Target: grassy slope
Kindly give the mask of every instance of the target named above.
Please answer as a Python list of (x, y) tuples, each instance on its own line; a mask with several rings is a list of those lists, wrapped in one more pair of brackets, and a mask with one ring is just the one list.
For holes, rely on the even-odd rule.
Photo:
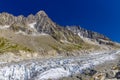
[(32, 50), (26, 47), (25, 47), (22, 45), (17, 44), (13, 43), (10, 41), (2, 37), (0, 37), (0, 53), (7, 52), (19, 52), (17, 51), (21, 50), (29, 52), (32, 52)]
[[(46, 35), (34, 36), (30, 36), (18, 34), (16, 35), (14, 32), (6, 30), (0, 30), (0, 37), (4, 37), (4, 38), (0, 38), (1, 39), (3, 39), (4, 43), (5, 43), (3, 47), (2, 45), (1, 49), (4, 49), (6, 46), (7, 48), (9, 43), (9, 48), (8, 48), (4, 50), (0, 50), (4, 52), (5, 51), (16, 51), (21, 49), (26, 51), (27, 49), (27, 51), (31, 50), (35, 52), (39, 52), (40, 56), (41, 54), (41, 52), (46, 54), (47, 56), (47, 52), (54, 50), (58, 52), (69, 52), (79, 50), (84, 50), (88, 49), (87, 50), (92, 48), (99, 49), (99, 48), (100, 47), (89, 44), (87, 44), (83, 42), (80, 44), (70, 43), (66, 43), (60, 42), (51, 37), (52, 36)], [(14, 43), (14, 47), (13, 45)]]

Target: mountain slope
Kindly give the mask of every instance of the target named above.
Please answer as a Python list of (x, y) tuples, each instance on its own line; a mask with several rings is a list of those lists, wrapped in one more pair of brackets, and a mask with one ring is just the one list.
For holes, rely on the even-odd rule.
[(83, 41), (88, 43), (100, 45), (100, 46), (109, 48), (110, 49), (120, 48), (120, 44), (115, 42), (114, 42), (104, 35), (96, 32), (85, 29), (79, 26), (67, 26), (66, 28), (71, 31), (75, 34), (79, 35), (79, 36)]
[[(12, 52), (16, 51), (17, 52), (12, 54), (16, 56), (17, 56), (22, 60), (29, 58), (29, 59), (34, 58), (48, 57), (65, 56), (77, 56), (83, 53), (88, 53), (98, 50), (107, 50), (117, 48), (115, 47), (119, 48), (119, 45), (116, 46), (116, 43), (112, 42), (109, 38), (105, 37), (105, 36), (95, 32), (84, 29), (80, 27), (74, 26), (67, 27), (63, 27), (53, 22), (44, 11), (39, 11), (37, 14), (33, 15), (28, 15), (28, 17), (24, 17), (23, 15), (17, 16), (13, 16), (12, 14), (6, 13), (5, 12), (0, 14), (0, 39), (4, 39), (2, 41), (6, 43), (9, 41), (11, 42), (8, 42), (12, 45), (13, 44), (18, 45), (15, 49), (11, 47), (13, 47), (14, 46), (5, 45), (5, 47), (10, 47), (10, 50), (5, 50), (1, 53), (5, 53)], [(22, 51), (26, 54), (22, 54), (21, 52)], [(11, 54), (7, 54), (8, 57)], [(16, 55), (16, 53), (18, 54), (20, 55)], [(22, 55), (24, 56), (19, 56)], [(1, 46), (0, 48), (2, 48)]]

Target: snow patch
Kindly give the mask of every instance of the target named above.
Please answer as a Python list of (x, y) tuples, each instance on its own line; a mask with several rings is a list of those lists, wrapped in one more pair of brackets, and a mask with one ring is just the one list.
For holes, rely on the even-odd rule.
[(71, 43), (66, 40), (60, 40), (61, 42), (66, 43)]
[(36, 22), (34, 22), (27, 25), (33, 30), (32, 36), (39, 36), (46, 35), (48, 34), (42, 33), (38, 33), (35, 27)]
[(40, 35), (49, 35), (45, 33), (44, 33), (40, 33)]
[(32, 36), (47, 36), (49, 34), (43, 33), (32, 33)]
[(17, 32), (16, 33), (16, 34), (20, 34), (27, 35), (26, 33), (20, 30)]
[[(78, 33), (79, 37), (85, 41), (85, 42), (96, 45), (100, 45), (95, 41), (92, 41), (92, 39), (84, 37), (85, 36), (81, 35), (81, 33)], [(75, 34), (76, 34), (76, 33), (75, 32)]]
[(0, 25), (0, 29), (6, 29), (10, 27), (10, 25), (3, 25), (5, 26)]
[(36, 23), (37, 22), (32, 22), (34, 23), (30, 23), (28, 26), (33, 29), (36, 29), (34, 28)]

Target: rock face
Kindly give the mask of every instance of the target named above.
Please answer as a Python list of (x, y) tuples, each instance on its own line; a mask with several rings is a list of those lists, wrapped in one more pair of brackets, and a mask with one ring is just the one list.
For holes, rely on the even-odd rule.
[(10, 14), (6, 13), (1, 13), (0, 16), (0, 24), (3, 25), (8, 25), (12, 23), (14, 23), (14, 16)]
[(82, 28), (79, 26), (67, 26), (66, 28), (71, 31), (75, 34), (77, 34), (81, 37), (83, 38), (87, 38), (93, 41), (96, 41), (100, 44), (113, 45), (112, 41), (107, 37), (99, 33), (93, 31), (87, 30), (83, 28)]
[(79, 26), (72, 26), (68, 27), (70, 26), (65, 27), (69, 30), (73, 31), (75, 34), (79, 34), (80, 36), (92, 39), (99, 39), (110, 40), (110, 39), (103, 35), (93, 31), (87, 30), (83, 28), (82, 28)]

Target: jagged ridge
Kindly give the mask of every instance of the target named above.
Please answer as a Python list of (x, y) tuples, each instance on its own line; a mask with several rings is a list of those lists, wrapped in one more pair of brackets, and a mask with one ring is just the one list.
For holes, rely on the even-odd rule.
[(114, 43), (107, 37), (102, 34), (92, 31), (85, 29), (79, 26), (67, 26), (66, 28), (71, 31), (75, 34), (79, 35), (81, 38), (87, 38), (94, 42), (96, 41), (97, 42), (100, 44), (110, 45), (114, 45)]
[[(22, 31), (28, 34), (39, 33), (45, 33), (50, 35), (55, 39), (59, 41), (66, 41), (74, 43), (79, 43), (83, 42), (79, 37), (79, 36), (74, 34), (70, 31), (69, 31), (66, 29), (60, 26), (59, 26), (52, 21), (47, 15), (44, 11), (40, 11), (34, 16), (35, 15), (30, 15), (27, 17), (21, 16), (23, 15), (17, 16), (17, 17), (7, 13), (1, 13), (0, 16), (0, 23), (2, 26), (9, 25), (11, 30), (16, 31)], [(34, 23), (36, 24), (32, 25), (34, 27), (32, 27), (28, 24), (31, 24)]]

